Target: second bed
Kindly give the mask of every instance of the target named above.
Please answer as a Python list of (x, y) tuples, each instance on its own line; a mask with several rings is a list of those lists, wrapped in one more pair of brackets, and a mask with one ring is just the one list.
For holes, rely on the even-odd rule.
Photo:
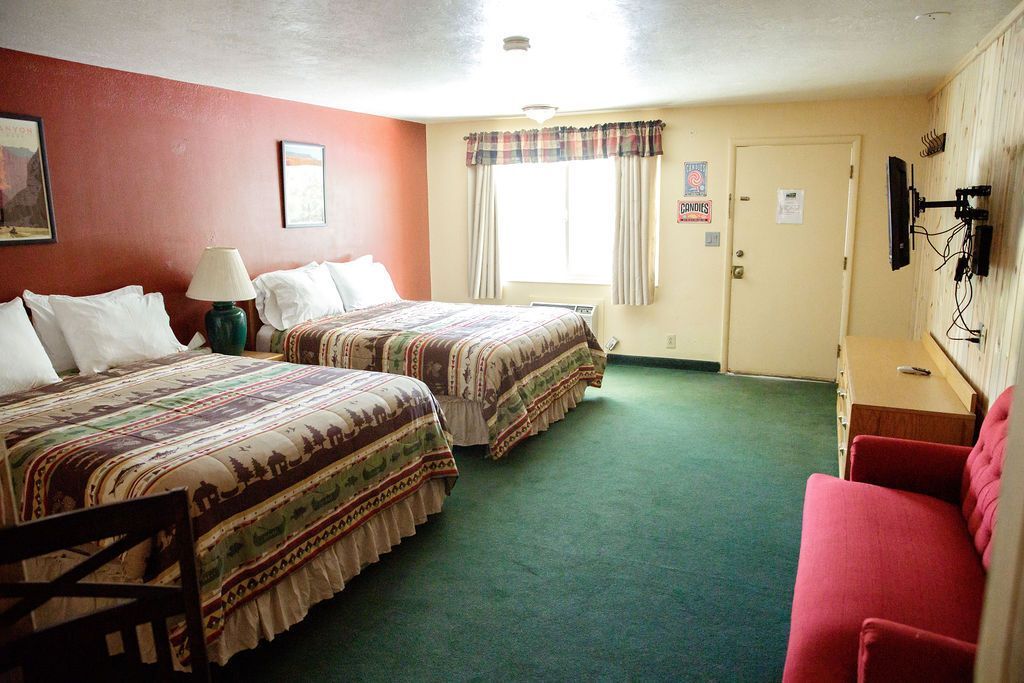
[(290, 362), (404, 374), (421, 380), (432, 390), (444, 412), (457, 446), (487, 444), (491, 458), (503, 458), (514, 445), (561, 419), (582, 400), (586, 387), (601, 387), (607, 356), (579, 314), (560, 309), (412, 301), (401, 300), (346, 313), (314, 319), (281, 331), (265, 325), (256, 336), (256, 350), (279, 352)]

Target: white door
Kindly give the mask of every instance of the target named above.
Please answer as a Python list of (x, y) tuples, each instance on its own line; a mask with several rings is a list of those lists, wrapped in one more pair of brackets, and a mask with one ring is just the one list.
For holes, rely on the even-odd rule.
[(852, 143), (818, 144), (766, 145), (737, 147), (734, 195), (733, 251), (730, 256), (731, 294), (727, 365), (730, 372), (834, 380), (842, 309), (845, 237), (851, 177)]

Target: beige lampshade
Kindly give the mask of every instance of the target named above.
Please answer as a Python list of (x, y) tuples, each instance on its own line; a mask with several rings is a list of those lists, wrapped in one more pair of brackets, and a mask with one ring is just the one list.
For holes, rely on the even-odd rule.
[(244, 265), (237, 249), (226, 247), (207, 247), (203, 253), (197, 266), (186, 294), (188, 298), (205, 301), (236, 301), (254, 299), (256, 294)]

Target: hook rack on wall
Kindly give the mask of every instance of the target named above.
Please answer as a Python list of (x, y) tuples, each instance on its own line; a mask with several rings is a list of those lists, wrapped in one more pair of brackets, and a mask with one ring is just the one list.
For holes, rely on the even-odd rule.
[(921, 157), (929, 157), (944, 151), (946, 138), (946, 133), (939, 134), (933, 129), (920, 139), (925, 146), (925, 149), (920, 154)]

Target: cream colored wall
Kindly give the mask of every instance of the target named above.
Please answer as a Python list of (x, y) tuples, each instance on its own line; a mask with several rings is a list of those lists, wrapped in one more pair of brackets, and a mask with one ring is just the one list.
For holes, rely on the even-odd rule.
[[(921, 192), (930, 200), (953, 199), (957, 187), (985, 184), (992, 185), (992, 197), (973, 201), (975, 206), (990, 209), (989, 223), (994, 227), (990, 274), (987, 278), (976, 278), (974, 302), (965, 318), (972, 328), (982, 322), (988, 330), (985, 347), (965, 342), (947, 341), (945, 333), (954, 312), (953, 264), (933, 273), (939, 257), (923, 250), (916, 252), (923, 262), (919, 275), (915, 328), (918, 334), (930, 331), (976, 387), (986, 403), (996, 397), (1016, 377), (1018, 350), (1024, 340), (1020, 323), (1024, 322), (1024, 281), (1018, 276), (1024, 263), (1024, 192), (1024, 93), (1024, 3), (986, 41), (964, 68), (935, 95), (931, 102), (929, 127), (947, 133), (945, 152), (928, 159), (928, 180)], [(927, 210), (922, 223), (932, 232), (955, 224), (951, 209)]]
[[(525, 283), (507, 283), (501, 303), (518, 304), (538, 299), (600, 304), (599, 337), (604, 343), (612, 334), (621, 340), (615, 353), (713, 361), (721, 361), (726, 230), (728, 225), (730, 139), (854, 135), (863, 136), (849, 328), (851, 334), (905, 337), (910, 335), (914, 279), (910, 271), (890, 272), (887, 260), (885, 160), (891, 154), (913, 159), (927, 123), (927, 99), (920, 97), (841, 101), (625, 111), (555, 118), (555, 125), (590, 125), (604, 122), (662, 118), (665, 122), (660, 199), (660, 281), (655, 304), (647, 307), (610, 306), (608, 286)], [(432, 291), (433, 299), (448, 301), (468, 301), (467, 272), (467, 204), (464, 136), (471, 131), (508, 130), (535, 126), (529, 120), (519, 118), (431, 124), (427, 126), (428, 185)], [(683, 196), (683, 161), (709, 161), (708, 197), (714, 202), (712, 224), (676, 224), (675, 202)], [(705, 230), (722, 232), (722, 247), (703, 247)], [(677, 334), (677, 348), (665, 348), (665, 336)]]

